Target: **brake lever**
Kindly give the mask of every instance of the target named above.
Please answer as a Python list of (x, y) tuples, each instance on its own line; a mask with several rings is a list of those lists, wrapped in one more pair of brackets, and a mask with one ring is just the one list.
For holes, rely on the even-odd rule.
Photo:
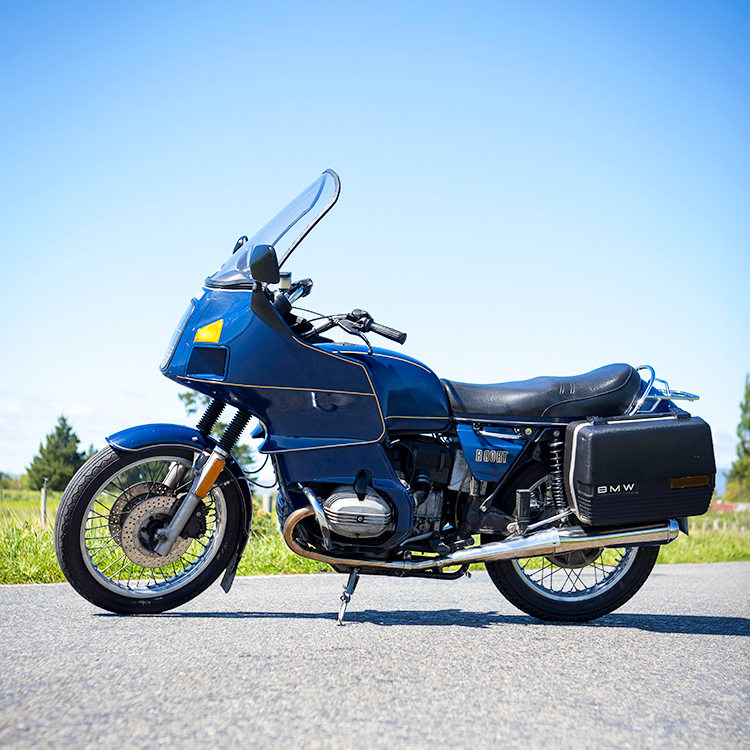
[(287, 294), (287, 299), (291, 305), (292, 304), (299, 299), (308, 296), (312, 290), (313, 284), (312, 279), (302, 279), (294, 284)]
[(351, 320), (348, 314), (346, 317), (337, 321), (338, 326), (347, 332), (360, 338), (364, 341), (368, 349), (368, 353), (372, 356), (373, 352), (372, 347), (367, 339), (364, 335), (362, 330), (356, 322)]

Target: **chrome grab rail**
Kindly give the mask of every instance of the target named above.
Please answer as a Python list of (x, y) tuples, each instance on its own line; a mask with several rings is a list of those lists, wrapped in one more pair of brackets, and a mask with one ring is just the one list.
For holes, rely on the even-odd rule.
[[(699, 400), (699, 396), (684, 391), (672, 390), (666, 380), (656, 377), (654, 368), (649, 365), (642, 365), (636, 368), (636, 371), (648, 370), (650, 374), (646, 387), (643, 393), (633, 405), (627, 410), (626, 415), (631, 415), (638, 412), (645, 413), (649, 413), (654, 412), (660, 401), (683, 400), (694, 401)], [(646, 401), (650, 401), (649, 408), (643, 408)], [(662, 388), (655, 387), (656, 383), (662, 384)]]

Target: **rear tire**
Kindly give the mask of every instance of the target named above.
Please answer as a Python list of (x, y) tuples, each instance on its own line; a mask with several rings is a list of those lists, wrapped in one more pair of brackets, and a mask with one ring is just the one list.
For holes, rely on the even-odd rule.
[[(659, 554), (659, 546), (649, 546), (577, 551), (555, 556), (488, 562), (486, 567), (491, 579), (502, 595), (517, 608), (538, 619), (550, 621), (587, 621), (603, 616), (619, 608), (637, 593), (653, 569)], [(544, 480), (547, 468), (537, 462), (521, 471), (512, 488), (506, 491), (498, 504), (504, 512), (512, 514), (515, 501), (515, 490), (531, 488)], [(536, 491), (543, 501), (550, 496), (544, 483)], [(494, 541), (501, 537), (483, 535), (482, 542)]]
[[(555, 565), (552, 558), (531, 558), (487, 563), (486, 567), (493, 582), (506, 599), (523, 612), (542, 620), (553, 621), (585, 621), (595, 619), (616, 610), (634, 596), (651, 573), (659, 553), (658, 547), (631, 547), (600, 551), (596, 559), (584, 565), (568, 567)], [(601, 558), (607, 553), (615, 555), (615, 563), (608, 565)], [(587, 578), (595, 580), (591, 586), (575, 588)], [(541, 561), (542, 568), (531, 568), (533, 561)]]
[(80, 594), (98, 607), (120, 614), (163, 612), (189, 601), (207, 588), (226, 567), (238, 544), (241, 513), (241, 501), (232, 477), (225, 470), (184, 529), (185, 537), (178, 537), (169, 556), (159, 557), (152, 549), (150, 532), (167, 522), (188, 490), (191, 482), (190, 471), (196, 453), (188, 449), (158, 447), (120, 453), (108, 446), (87, 461), (75, 475), (64, 492), (56, 517), (55, 540), (58, 561), (66, 578)]

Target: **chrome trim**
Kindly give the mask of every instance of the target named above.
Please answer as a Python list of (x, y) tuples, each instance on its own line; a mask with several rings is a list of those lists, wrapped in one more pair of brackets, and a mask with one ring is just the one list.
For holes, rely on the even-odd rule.
[(526, 529), (526, 534), (536, 529), (549, 525), (549, 524), (567, 518), (574, 512), (570, 509), (563, 512), (545, 519), (542, 521), (529, 525)]
[(643, 394), (625, 413), (625, 415), (630, 415), (635, 413), (640, 409), (654, 386), (655, 379), (655, 371), (653, 367), (649, 365), (641, 365), (636, 368), (636, 372), (646, 369), (650, 371), (650, 378)]
[(500, 434), (496, 432), (491, 432), (485, 429), (479, 429), (474, 431), (479, 435), (486, 437), (511, 440), (527, 440), (529, 436), (523, 435), (519, 435), (515, 433), (511, 434)]
[(515, 418), (511, 416), (507, 417), (493, 417), (489, 415), (475, 415), (471, 416), (453, 415), (451, 418), (456, 422), (480, 425), (509, 426), (540, 427), (560, 427), (580, 418), (578, 417), (552, 418), (548, 420), (538, 421), (525, 417)]
[(300, 556), (326, 563), (334, 566), (339, 565), (405, 571), (416, 571), (460, 565), (566, 553), (576, 550), (609, 547), (636, 546), (646, 544), (667, 544), (679, 536), (679, 526), (676, 520), (671, 520), (664, 526), (618, 530), (592, 535), (588, 535), (581, 527), (568, 527), (561, 529), (549, 529), (527, 537), (511, 537), (503, 541), (494, 542), (474, 548), (458, 550), (443, 556), (391, 562), (374, 561), (325, 555), (303, 547), (294, 537), (294, 530), (301, 521), (315, 513), (314, 508), (303, 508), (292, 512), (284, 526), (284, 540), (291, 550)]
[(167, 556), (190, 518), (204, 497), (211, 489), (211, 485), (202, 497), (197, 494), (199, 488), (210, 472), (215, 469), (217, 462), (222, 464), (221, 469), (217, 472), (220, 473), (229, 457), (228, 453), (216, 445), (208, 458), (196, 473), (191, 488), (168, 525), (158, 530), (157, 535), (160, 540), (159, 544), (155, 546), (154, 550), (158, 555)]
[[(628, 416), (640, 411), (642, 413), (650, 413), (655, 411), (660, 401), (682, 400), (695, 401), (699, 400), (699, 396), (684, 391), (672, 390), (666, 380), (656, 377), (654, 368), (649, 365), (643, 365), (636, 368), (637, 371), (644, 370), (650, 370), (650, 376), (645, 391), (633, 405), (628, 410), (624, 415)], [(653, 401), (649, 408), (643, 408), (646, 401)], [(656, 383), (662, 384), (663, 388), (657, 388)]]

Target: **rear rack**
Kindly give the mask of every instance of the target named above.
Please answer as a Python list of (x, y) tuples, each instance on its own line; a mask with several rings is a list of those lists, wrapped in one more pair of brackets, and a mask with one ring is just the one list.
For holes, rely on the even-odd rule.
[[(656, 377), (654, 368), (649, 365), (643, 365), (636, 368), (638, 372), (645, 370), (649, 371), (650, 375), (645, 390), (625, 414), (631, 415), (637, 412), (646, 413), (654, 412), (662, 401), (684, 400), (691, 401), (699, 400), (699, 396), (682, 391), (672, 390), (666, 380)], [(662, 387), (655, 387), (658, 382)]]

